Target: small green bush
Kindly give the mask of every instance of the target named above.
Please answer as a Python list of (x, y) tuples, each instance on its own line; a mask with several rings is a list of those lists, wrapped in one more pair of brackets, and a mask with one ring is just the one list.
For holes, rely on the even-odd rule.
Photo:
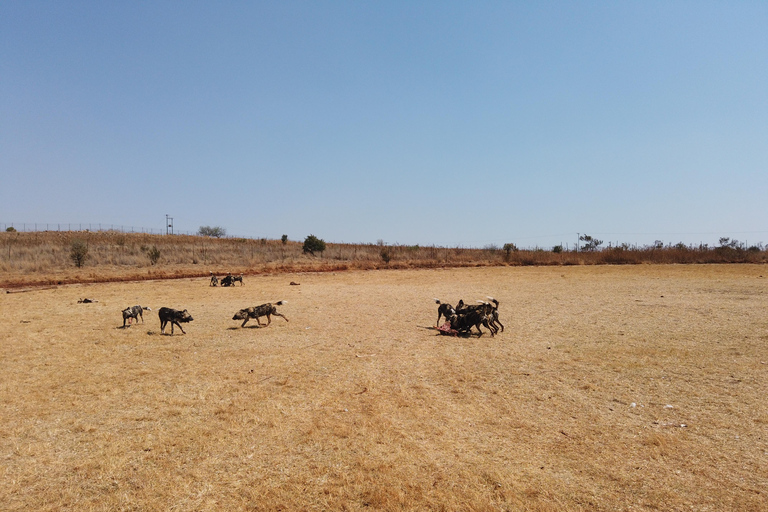
[(83, 240), (77, 239), (72, 242), (70, 248), (70, 257), (73, 262), (77, 268), (81, 268), (85, 262), (88, 257), (88, 246)]
[(303, 251), (305, 254), (308, 253), (314, 256), (316, 251), (321, 253), (326, 250), (326, 244), (324, 240), (318, 238), (314, 235), (310, 235), (305, 238), (303, 246)]

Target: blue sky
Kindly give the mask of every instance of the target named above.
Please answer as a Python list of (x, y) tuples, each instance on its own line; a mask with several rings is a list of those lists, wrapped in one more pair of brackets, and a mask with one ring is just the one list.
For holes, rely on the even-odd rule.
[(176, 231), (196, 231), (201, 225), (222, 226), (232, 235), (302, 240), (311, 233), (330, 242), (390, 243), (476, 247), (512, 242), (522, 247), (574, 244), (580, 232), (611, 242), (716, 243), (721, 236), (768, 244), (768, 2), (649, 1), (623, 2), (284, 1), (276, 2), (7, 2), (0, 2), (0, 223), (98, 223), (164, 230), (165, 214), (173, 216)]

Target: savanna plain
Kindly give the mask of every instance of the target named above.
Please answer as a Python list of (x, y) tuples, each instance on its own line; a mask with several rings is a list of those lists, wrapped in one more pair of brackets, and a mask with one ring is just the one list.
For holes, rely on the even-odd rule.
[[(635, 510), (760, 511), (768, 509), (768, 266), (756, 264), (714, 265), (549, 266), (382, 270), (245, 275), (245, 286), (213, 287), (202, 277), (39, 287), (0, 294), (0, 509), (7, 511), (226, 510), (383, 510), (552, 511)], [(435, 328), (438, 308), (433, 299), (472, 302), (491, 296), (497, 299), (504, 332), (466, 337), (440, 336)], [(285, 300), (269, 327), (232, 320), (237, 309)], [(157, 308), (187, 309), (195, 319), (173, 334), (161, 335)], [(122, 329), (121, 310), (136, 303), (151, 308), (140, 321)], [(78, 303), (85, 296), (99, 302)]]

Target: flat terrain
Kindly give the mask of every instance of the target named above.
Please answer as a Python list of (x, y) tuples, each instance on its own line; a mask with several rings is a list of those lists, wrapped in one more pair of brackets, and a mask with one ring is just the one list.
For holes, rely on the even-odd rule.
[[(761, 265), (513, 267), (288, 274), (245, 277), (245, 287), (212, 288), (204, 278), (65, 286), (0, 295), (0, 510), (472, 510), (665, 510), (768, 510), (768, 269)], [(490, 295), (499, 300), (504, 333), (465, 338), (437, 336), (435, 297), (454, 304), (461, 298), (470, 303)], [(230, 320), (237, 309), (283, 299), (288, 301), (268, 328)], [(195, 321), (184, 325), (187, 334), (161, 335), (156, 310), (162, 306), (189, 310)], [(141, 323), (122, 329), (121, 309), (136, 304), (151, 307)], [(77, 304), (85, 296), (100, 302)]]

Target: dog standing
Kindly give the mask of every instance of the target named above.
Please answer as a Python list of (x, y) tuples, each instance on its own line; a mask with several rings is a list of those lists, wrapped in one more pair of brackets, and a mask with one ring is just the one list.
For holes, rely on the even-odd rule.
[(438, 298), (433, 298), (438, 305), (438, 316), (436, 326), (440, 326), (439, 322), (441, 317), (445, 317), (447, 322), (450, 316), (456, 314), (456, 312), (452, 305), (446, 303), (442, 303)]
[(126, 320), (130, 324), (134, 320), (138, 322), (139, 316), (143, 324), (143, 310), (152, 310), (147, 307), (142, 308), (139, 304), (128, 308), (127, 308), (122, 311), (123, 321), (123, 327), (127, 326), (126, 325)]
[(219, 280), (212, 272), (210, 273), (211, 277), (210, 282), (210, 286), (212, 286), (214, 287), (218, 285), (219, 281)]
[(171, 335), (173, 335), (174, 325), (178, 326), (181, 330), (183, 334), (186, 334), (181, 325), (181, 323), (185, 323), (193, 321), (193, 317), (186, 310), (180, 311), (171, 308), (163, 307), (158, 310), (158, 314), (161, 322), (161, 334), (164, 334), (164, 330), (169, 321), (171, 324)]
[(284, 304), (286, 301), (277, 301), (274, 305), (271, 303), (266, 303), (259, 306), (246, 308), (240, 310), (233, 316), (232, 320), (244, 320), (240, 327), (244, 327), (247, 322), (252, 318), (256, 319), (258, 325), (261, 327), (262, 325), (259, 318), (263, 316), (267, 316), (267, 327), (271, 322), (271, 315), (282, 317), (288, 322), (289, 320), (282, 314), (278, 313), (275, 306)]

